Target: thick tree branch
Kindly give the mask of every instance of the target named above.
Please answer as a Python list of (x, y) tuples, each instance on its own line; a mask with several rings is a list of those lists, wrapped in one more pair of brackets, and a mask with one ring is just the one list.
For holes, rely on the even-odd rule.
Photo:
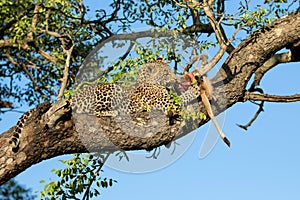
[(297, 32), (300, 31), (300, 10), (296, 11), (298, 12), (292, 13), (285, 17), (277, 20), (270, 25), (256, 31), (242, 42), (238, 46), (228, 57), (215, 78), (212, 80), (216, 84), (223, 81), (224, 87), (228, 101), (228, 107), (229, 107), (238, 101), (243, 101), (243, 97), (245, 93), (248, 82), (255, 71), (256, 71), (273, 55), (280, 50), (293, 44), (298, 43), (300, 36)]

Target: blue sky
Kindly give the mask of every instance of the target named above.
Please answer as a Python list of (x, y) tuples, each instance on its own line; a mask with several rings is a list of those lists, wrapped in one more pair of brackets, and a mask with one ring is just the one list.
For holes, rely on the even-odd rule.
[[(199, 159), (199, 151), (208, 129), (209, 123), (195, 132), (195, 136), (190, 147), (172, 164), (157, 171), (137, 174), (121, 172), (108, 167), (104, 167), (104, 176), (115, 179), (119, 182), (111, 188), (102, 191), (101, 199), (106, 199), (157, 200), (168, 199), (177, 200), (188, 199), (233, 200), (242, 199), (246, 200), (263, 199), (281, 200), (286, 199), (292, 200), (300, 199), (300, 159), (299, 155), (300, 151), (300, 132), (298, 127), (300, 123), (300, 102), (286, 104), (282, 103), (265, 103), (264, 111), (246, 132), (235, 125), (248, 123), (258, 107), (248, 102), (236, 104), (227, 110), (223, 129), (233, 145), (229, 150), (220, 139), (208, 156), (203, 159)], [(267, 74), (260, 85), (266, 93), (284, 95), (300, 93), (299, 78), (300, 70), (299, 63), (293, 63), (278, 66)], [(36, 164), (18, 176), (16, 180), (35, 191), (41, 190), (42, 186), (38, 181), (42, 179), (47, 180), (54, 177), (49, 171), (53, 168), (57, 168), (61, 166), (58, 161), (59, 157)], [(16, 124), (20, 113), (11, 113), (6, 115), (0, 123), (0, 133)], [(25, 106), (24, 111), (28, 110)]]

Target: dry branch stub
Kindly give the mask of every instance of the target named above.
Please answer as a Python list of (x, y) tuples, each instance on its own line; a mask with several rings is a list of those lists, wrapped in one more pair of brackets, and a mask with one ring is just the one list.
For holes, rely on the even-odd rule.
[[(204, 109), (197, 97), (186, 106), (178, 109), (175, 105), (174, 96), (179, 97), (187, 90), (181, 84), (179, 77), (185, 67), (179, 68), (176, 62), (180, 59), (180, 64), (187, 64), (194, 58), (195, 52), (202, 54), (197, 42), (184, 35), (179, 35), (169, 32), (163, 34), (159, 32), (158, 37), (152, 37), (140, 35), (134, 40), (114, 37), (102, 42), (87, 57), (77, 75), (75, 91), (72, 100), (72, 114), (76, 129), (83, 143), (90, 152), (101, 149), (101, 142), (110, 143), (114, 152), (123, 152), (127, 145), (134, 143), (135, 147), (131, 146), (127, 149), (142, 149), (147, 146), (148, 152), (126, 152), (129, 161), (112, 155), (108, 160), (107, 165), (118, 170), (133, 173), (140, 173), (153, 171), (166, 167), (178, 159), (190, 146), (195, 136), (193, 130), (197, 129), (200, 123), (206, 120), (203, 116)], [(218, 139), (215, 129), (210, 127), (206, 138), (200, 150), (200, 158), (205, 157), (212, 149)], [(214, 110), (218, 110), (218, 99), (226, 97), (222, 91), (222, 84), (218, 83), (218, 89), (211, 102)], [(164, 97), (162, 91), (173, 92), (172, 106), (164, 110), (163, 98), (170, 98), (171, 93)], [(141, 71), (142, 67), (150, 67), (149, 74), (145, 79), (144, 84), (135, 82), (141, 78)], [(164, 57), (167, 59), (157, 64), (153, 64), (158, 57)], [(194, 67), (199, 68), (201, 62), (194, 62)], [(223, 114), (220, 121), (225, 121)], [(172, 69), (163, 71), (167, 67)], [(172, 52), (173, 59), (169, 57)], [(155, 71), (157, 65), (159, 70)], [(170, 79), (175, 77), (175, 81)], [(179, 76), (175, 75), (174, 70)]]

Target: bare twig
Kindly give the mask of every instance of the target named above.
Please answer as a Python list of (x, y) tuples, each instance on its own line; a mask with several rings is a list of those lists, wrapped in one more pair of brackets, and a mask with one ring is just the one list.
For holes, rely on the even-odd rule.
[(236, 125), (245, 130), (249, 129), (247, 128), (250, 127), (255, 120), (256, 120), (260, 113), (264, 111), (263, 107), (264, 103), (264, 101), (263, 101), (259, 104), (259, 108), (253, 117), (246, 125), (242, 125), (238, 124)]
[[(259, 104), (256, 105), (259, 105), (259, 108), (253, 117), (246, 125), (242, 125), (238, 124), (236, 125), (245, 130), (249, 129), (247, 128), (250, 127), (255, 120), (256, 120), (260, 113), (264, 111), (263, 106), (264, 106), (264, 102), (266, 101), (262, 100)], [(256, 88), (252, 89), (253, 92), (258, 91), (256, 92), (260, 92), (260, 94), (263, 94), (263, 90), (260, 88)], [(250, 92), (247, 92), (246, 95), (247, 99)], [(246, 101), (246, 98), (245, 99)]]
[(38, 53), (48, 60), (49, 61), (54, 63), (52, 64), (55, 64), (59, 62), (59, 60), (54, 57), (50, 55), (46, 52), (44, 51), (39, 47), (37, 47)]
[(33, 76), (27, 68), (27, 65), (23, 63), (19, 63), (13, 59), (13, 57), (8, 53), (6, 53), (6, 56), (11, 63), (16, 66), (21, 66), (25, 73), (26, 73), (33, 84), (35, 90), (41, 94), (42, 96), (46, 96), (45, 95), (41, 90), (35, 80)]
[(247, 95), (247, 99), (249, 100), (260, 101), (275, 102), (280, 103), (284, 103), (295, 102), (300, 101), (300, 94), (297, 94), (285, 96), (274, 95), (266, 94), (248, 93)]

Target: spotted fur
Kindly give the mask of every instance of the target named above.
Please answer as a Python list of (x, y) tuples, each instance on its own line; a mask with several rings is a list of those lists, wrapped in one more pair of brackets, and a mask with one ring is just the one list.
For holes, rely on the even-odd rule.
[(148, 83), (135, 87), (131, 88), (127, 88), (123, 86), (116, 84), (111, 83), (109, 84), (103, 84), (91, 85), (84, 88), (77, 93), (72, 97), (72, 110), (77, 113), (82, 113), (94, 115), (98, 117), (109, 116), (114, 116), (120, 113), (130, 114), (147, 110), (158, 109), (167, 112), (167, 108), (171, 105), (171, 100), (167, 89), (160, 85)]

